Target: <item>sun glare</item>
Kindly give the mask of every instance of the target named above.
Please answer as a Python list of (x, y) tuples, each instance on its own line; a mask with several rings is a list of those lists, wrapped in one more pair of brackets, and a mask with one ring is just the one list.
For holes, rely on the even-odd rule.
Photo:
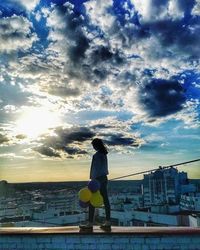
[(57, 114), (50, 111), (44, 108), (32, 108), (27, 110), (26, 110), (17, 122), (16, 131), (18, 133), (26, 135), (29, 138), (35, 138), (42, 134), (47, 132), (49, 128), (51, 128), (59, 125), (59, 118)]

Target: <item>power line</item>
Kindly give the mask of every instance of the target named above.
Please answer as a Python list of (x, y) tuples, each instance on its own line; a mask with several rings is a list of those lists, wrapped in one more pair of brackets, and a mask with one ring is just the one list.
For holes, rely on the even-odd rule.
[(195, 159), (197, 160), (186, 161), (188, 162), (179, 163), (171, 165), (164, 167), (162, 168), (167, 168), (177, 166), (186, 164), (194, 162), (200, 161), (200, 159)]
[[(134, 173), (127, 175), (122, 176), (110, 179), (110, 181), (111, 181), (124, 178), (132, 176), (146, 173), (158, 170), (158, 168), (153, 169), (140, 172)], [(193, 160), (185, 162), (174, 164), (162, 167), (162, 169), (164, 169), (176, 166), (188, 164), (194, 162), (200, 161), (200, 159), (195, 159), (197, 160)]]

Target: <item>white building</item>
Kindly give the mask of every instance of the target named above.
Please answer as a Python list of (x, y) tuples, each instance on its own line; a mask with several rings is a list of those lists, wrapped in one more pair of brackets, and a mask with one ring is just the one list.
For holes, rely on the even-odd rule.
[(190, 215), (189, 216), (189, 226), (192, 227), (200, 227), (200, 215), (196, 214), (192, 214)]
[(181, 195), (180, 202), (180, 208), (183, 210), (187, 210), (191, 211), (200, 212), (200, 193), (196, 193), (196, 194), (185, 195)]
[(191, 192), (195, 192), (196, 189), (194, 185), (188, 183), (187, 173), (183, 172), (178, 172), (178, 170), (172, 167), (167, 169), (162, 168), (160, 167), (159, 169), (154, 172), (150, 173), (151, 174), (144, 175), (143, 184), (143, 189), (144, 205), (145, 207), (149, 207), (152, 205), (171, 204), (175, 204), (179, 203), (180, 198), (181, 194), (183, 194)]
[[(179, 214), (172, 215), (168, 214), (154, 213), (146, 211), (138, 211), (134, 210), (130, 211), (113, 211), (112, 209), (111, 214), (111, 219), (119, 226), (189, 226), (189, 222), (188, 215), (177, 215)], [(104, 217), (105, 219), (105, 213), (104, 209), (99, 209), (99, 211), (98, 215), (103, 218)]]
[(129, 193), (123, 194), (118, 193), (120, 194), (114, 194), (110, 196), (109, 195), (109, 199), (112, 211), (113, 210), (124, 210), (124, 207), (128, 207), (132, 209), (136, 209), (142, 207), (143, 207), (143, 199), (141, 194), (133, 194)]

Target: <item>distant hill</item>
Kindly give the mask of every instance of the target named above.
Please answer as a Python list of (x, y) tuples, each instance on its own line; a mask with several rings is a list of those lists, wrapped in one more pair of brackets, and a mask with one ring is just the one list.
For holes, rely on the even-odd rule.
[[(77, 190), (87, 185), (87, 181), (71, 181), (67, 182), (42, 182), (22, 183), (8, 183), (7, 186), (10, 186), (16, 190), (22, 191), (25, 190), (35, 190), (39, 189), (46, 190), (56, 190), (68, 188), (77, 189)], [(133, 191), (137, 191), (141, 190), (142, 180), (118, 180), (114, 181), (109, 181), (108, 185), (108, 189), (112, 191), (116, 191), (123, 190), (124, 192)], [(200, 191), (200, 179), (190, 179), (189, 181), (197, 186), (199, 193)]]
[(38, 190), (36, 189), (49, 190), (61, 189), (68, 188), (77, 188), (82, 187), (87, 185), (87, 182), (85, 181), (72, 181), (68, 182), (41, 182), (23, 183), (15, 183), (11, 185), (16, 189), (21, 191), (26, 190)]

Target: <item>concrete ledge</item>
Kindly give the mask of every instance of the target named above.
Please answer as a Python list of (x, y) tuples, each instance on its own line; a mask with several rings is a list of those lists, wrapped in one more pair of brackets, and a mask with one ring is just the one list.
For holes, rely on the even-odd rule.
[(163, 227), (113, 227), (111, 232), (109, 233), (101, 231), (99, 227), (96, 226), (93, 233), (79, 233), (79, 229), (78, 226), (72, 226), (70, 227), (32, 228), (0, 228), (0, 250), (200, 250), (200, 228), (172, 227), (165, 228)]
[(0, 228), (0, 235), (8, 235), (29, 234), (128, 234), (141, 235), (139, 234), (146, 235), (195, 235), (193, 234), (198, 235), (200, 236), (200, 228), (182, 227), (112, 227), (112, 231), (110, 232), (106, 232), (102, 230), (97, 226), (95, 226), (92, 233), (79, 232), (79, 227), (77, 226), (67, 226), (65, 227), (32, 227), (12, 227)]

